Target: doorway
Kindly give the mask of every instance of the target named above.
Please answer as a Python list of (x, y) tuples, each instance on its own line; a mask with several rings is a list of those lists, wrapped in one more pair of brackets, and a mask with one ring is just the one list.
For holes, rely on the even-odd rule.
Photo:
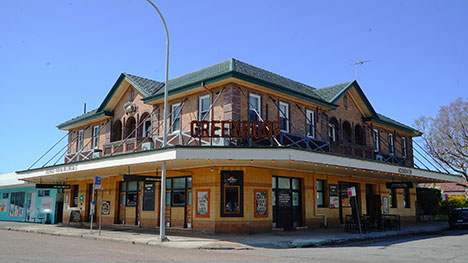
[(365, 189), (366, 195), (366, 205), (367, 215), (374, 219), (379, 217), (381, 213), (380, 195), (377, 192), (376, 185), (368, 184), (366, 184), (366, 191)]
[(190, 228), (192, 224), (192, 176), (184, 176), (182, 177), (177, 177), (167, 178), (166, 185), (166, 217), (167, 215), (166, 222), (169, 222), (170, 227), (181, 228)]
[(284, 177), (272, 176), (272, 195), (273, 217), (273, 228), (282, 228), (285, 230), (291, 230), (302, 225), (301, 204), (301, 182), (299, 178)]
[(130, 224), (139, 225), (139, 205), (140, 201), (141, 181), (121, 181), (119, 187), (119, 201), (118, 222), (121, 224)]
[(35, 220), (36, 214), (35, 216), (36, 198), (36, 192), (27, 192), (26, 209), (26, 221), (29, 222), (34, 222)]

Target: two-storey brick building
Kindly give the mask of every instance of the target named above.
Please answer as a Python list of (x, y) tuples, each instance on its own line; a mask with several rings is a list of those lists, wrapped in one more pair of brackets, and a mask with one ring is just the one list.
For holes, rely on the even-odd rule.
[(416, 220), (416, 192), (413, 186), (421, 182), (459, 181), (459, 177), (415, 168), (413, 164), (412, 138), (421, 135), (417, 130), (377, 113), (356, 81), (317, 89), (233, 59), (170, 80), (168, 84), (169, 98), (168, 147), (162, 148), (163, 83), (128, 74), (122, 73), (98, 108), (61, 124), (57, 127), (68, 132), (68, 146), (64, 164), (18, 172), (23, 179), (32, 182), (64, 183), (72, 186), (65, 192), (64, 221), (67, 221), (71, 210), (80, 210), (83, 220), (88, 221), (94, 176), (101, 176), (103, 192), (96, 192), (97, 200), (104, 200), (106, 205), (102, 220), (103, 224), (122, 224), (156, 228), (159, 223), (160, 182), (154, 180), (161, 177), (161, 162), (166, 160), (168, 171), (166, 194), (166, 223), (169, 228), (220, 233), (249, 233), (285, 229), (317, 227), (322, 223), (341, 224), (352, 212), (348, 189), (355, 186), (357, 194), (357, 207), (360, 214), (375, 215), (384, 213), (400, 215), (403, 220)]

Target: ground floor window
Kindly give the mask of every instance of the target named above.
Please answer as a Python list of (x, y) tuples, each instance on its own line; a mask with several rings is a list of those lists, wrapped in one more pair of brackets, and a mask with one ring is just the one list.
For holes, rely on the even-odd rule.
[(391, 189), (390, 190), (390, 208), (397, 208), (397, 195), (396, 190), (397, 189), (393, 188)]
[(326, 201), (325, 193), (326, 185), (326, 181), (324, 180), (317, 180), (316, 187), (317, 196), (316, 200), (318, 208), (319, 207), (325, 207), (326, 205), (325, 201)]
[(408, 208), (412, 207), (410, 205), (410, 193), (409, 188), (404, 188), (404, 208)]
[(166, 205), (174, 207), (183, 207), (187, 205), (191, 205), (191, 196), (188, 192), (192, 187), (192, 176), (185, 176), (183, 177), (175, 177), (166, 179)]
[(71, 201), (70, 207), (78, 207), (79, 199), (79, 185), (73, 185), (71, 191), (71, 197), (70, 201)]
[(286, 230), (301, 226), (302, 225), (301, 204), (301, 179), (297, 178), (273, 176), (272, 179), (272, 195), (273, 217), (273, 228), (283, 228)]
[(243, 217), (243, 171), (221, 171), (221, 217)]
[(10, 198), (10, 211), (9, 216), (12, 217), (23, 217), (24, 215), (25, 196), (25, 192), (12, 192)]

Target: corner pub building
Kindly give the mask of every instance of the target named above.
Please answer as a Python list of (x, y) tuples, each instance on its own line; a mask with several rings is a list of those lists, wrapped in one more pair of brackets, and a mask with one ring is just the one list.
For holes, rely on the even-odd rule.
[(216, 233), (250, 233), (315, 228), (323, 224), (337, 226), (344, 223), (346, 215), (352, 215), (352, 203), (347, 193), (348, 188), (356, 187), (358, 213), (367, 215), (392, 214), (399, 215), (402, 221), (416, 221), (416, 184), (423, 182), (460, 182), (459, 176), (420, 169), (413, 164), (412, 138), (421, 135), (418, 131), (376, 112), (357, 82), (353, 81), (317, 89), (234, 59), (225, 61), (170, 80), (168, 86), (168, 147), (162, 147), (163, 83), (125, 73), (121, 74), (98, 108), (58, 125), (59, 129), (68, 131), (68, 143), (62, 164), (18, 172), (20, 179), (33, 183), (62, 184), (70, 185), (70, 189), (65, 190), (63, 222), (67, 224), (72, 210), (80, 211), (82, 222), (89, 222), (94, 176), (102, 177), (102, 191), (95, 191), (95, 199), (105, 205), (98, 206), (94, 220), (98, 220), (102, 208), (102, 225), (122, 224), (128, 226), (159, 227), (161, 161), (167, 161), (166, 226), (170, 230)]

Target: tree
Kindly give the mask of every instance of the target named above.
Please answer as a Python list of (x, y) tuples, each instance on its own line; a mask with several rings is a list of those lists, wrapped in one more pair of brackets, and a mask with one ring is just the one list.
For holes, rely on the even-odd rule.
[(446, 169), (450, 169), (462, 175), (468, 180), (468, 101), (463, 101), (463, 98), (459, 98), (447, 106), (442, 106), (439, 110), (438, 114), (436, 118), (428, 117), (421, 117), (415, 121), (415, 126), (423, 133), (422, 137), (424, 142), (424, 147), (431, 156), (438, 160), (439, 165)]

